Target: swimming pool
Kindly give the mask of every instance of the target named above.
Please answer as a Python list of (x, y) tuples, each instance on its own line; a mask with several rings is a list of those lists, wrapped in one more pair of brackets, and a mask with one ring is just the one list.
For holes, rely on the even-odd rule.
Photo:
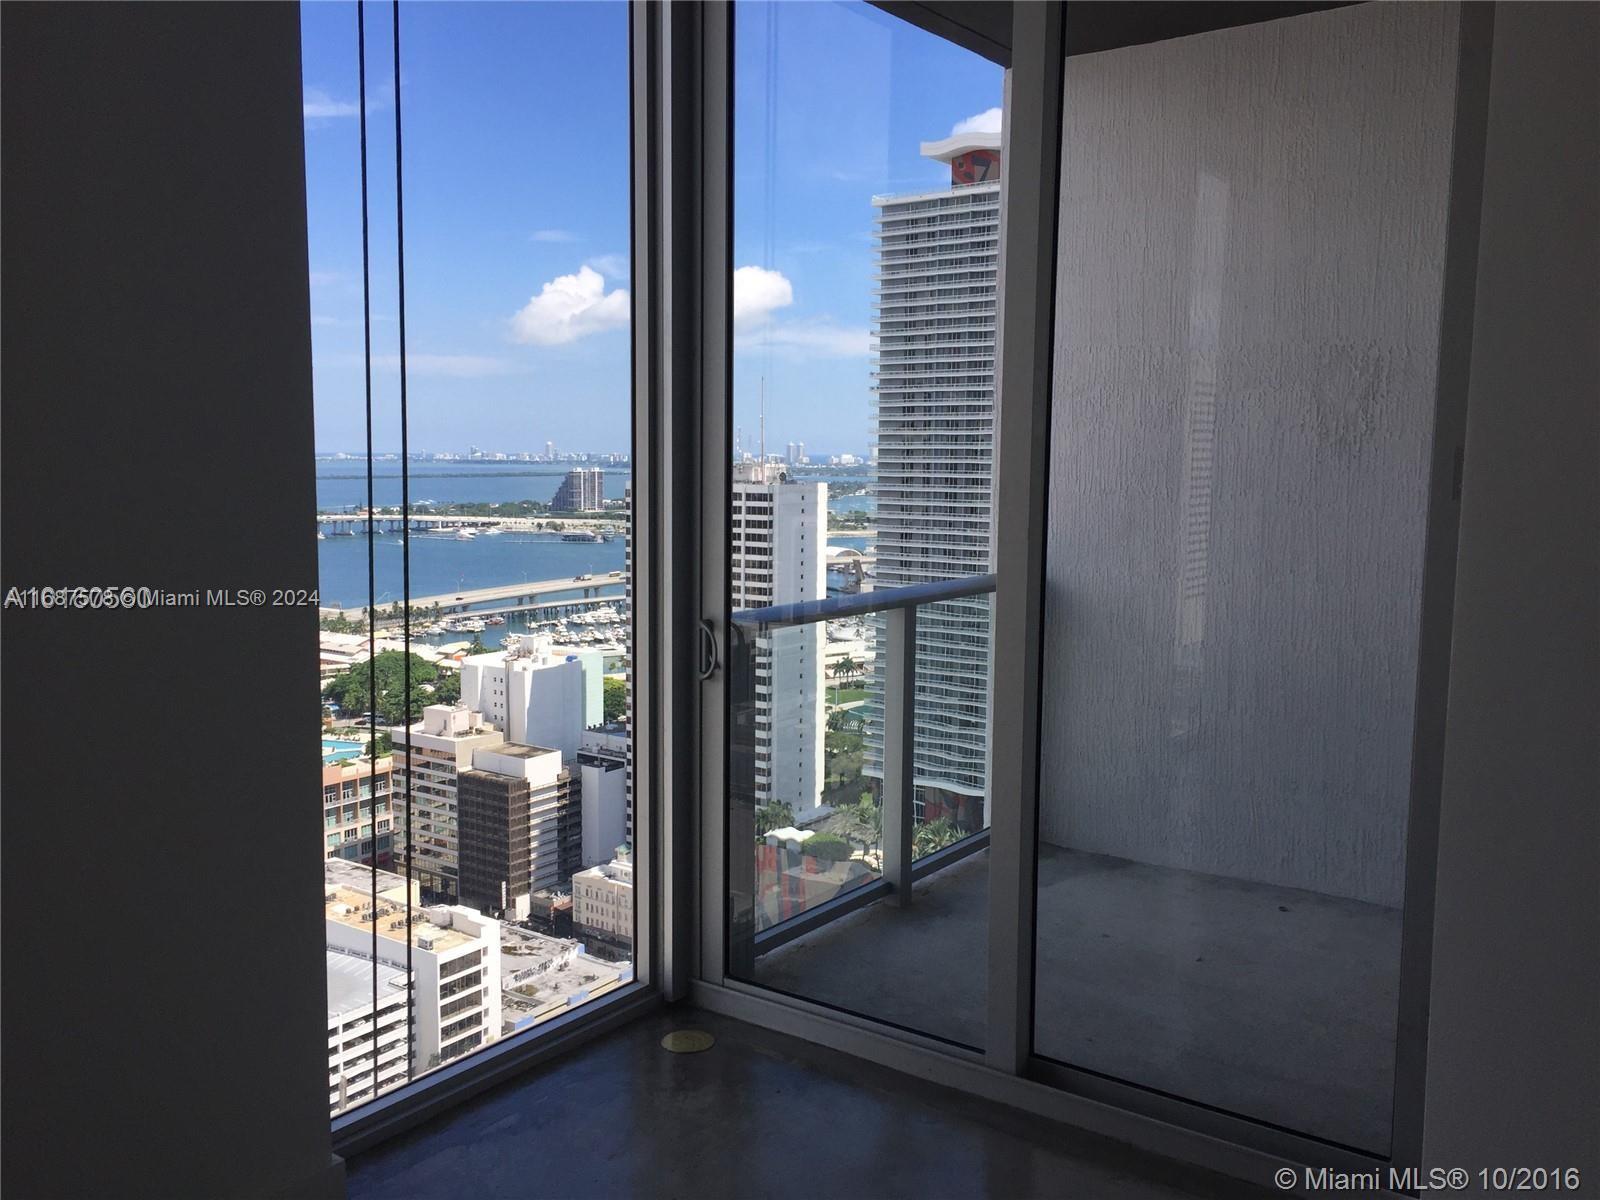
[(324, 764), (336, 763), (360, 756), (365, 745), (364, 741), (328, 738), (322, 738), (322, 760)]

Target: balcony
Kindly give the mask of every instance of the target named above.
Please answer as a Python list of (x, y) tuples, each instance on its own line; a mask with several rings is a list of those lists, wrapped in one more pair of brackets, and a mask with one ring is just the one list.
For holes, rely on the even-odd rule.
[[(1036, 1052), (1053, 1061), (1313, 1133), (1343, 1146), (1384, 1146), (1390, 1136), (1401, 924), (1400, 909), (1311, 891), (1130, 860), (1041, 839), (1037, 880)], [(755, 840), (757, 809), (770, 799), (759, 757), (752, 655), (745, 649), (778, 628), (872, 614), (883, 624), (882, 833), (877, 846), (863, 845), (842, 862), (806, 855), (803, 840), (774, 835), (729, 864), (733, 905), (732, 974), (764, 987), (974, 1049), (986, 1046), (989, 875), (988, 832), (983, 828), (931, 853), (918, 846), (924, 825), (912, 778), (916, 722), (906, 710), (917, 689), (916, 627), (922, 606), (992, 593), (995, 577), (986, 575), (735, 614), (731, 845)]]

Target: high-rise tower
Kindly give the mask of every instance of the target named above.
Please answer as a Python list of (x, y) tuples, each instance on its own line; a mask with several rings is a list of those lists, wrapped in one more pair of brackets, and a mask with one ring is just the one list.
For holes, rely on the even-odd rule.
[[(874, 441), (877, 458), (877, 588), (884, 589), (986, 573), (991, 569), (991, 543), (997, 264), (1000, 206), (1000, 134), (971, 133), (921, 145), (923, 155), (951, 165), (949, 188), (874, 199), (878, 239)], [(948, 814), (967, 830), (982, 827), (987, 787), (990, 657), (990, 606), (987, 596), (926, 606), (918, 611), (915, 771), (920, 813), (926, 819)], [(883, 664), (880, 640), (866, 707), (866, 774), (881, 778), (883, 766)]]

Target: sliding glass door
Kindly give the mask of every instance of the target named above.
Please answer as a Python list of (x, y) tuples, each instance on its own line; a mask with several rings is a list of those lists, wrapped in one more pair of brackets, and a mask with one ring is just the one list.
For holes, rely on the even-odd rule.
[(709, 549), (727, 555), (728, 721), (727, 853), (730, 975), (762, 987), (975, 1049), (985, 1043), (992, 473), (1003, 74), (992, 62), (863, 4), (748, 3), (735, 5), (733, 38), (732, 411), (725, 545)]
[(721, 137), (701, 180), (708, 187), (705, 459), (701, 965), (708, 1000), (957, 1086), (978, 1086), (1097, 1125), (1108, 1104), (1132, 1114), (1119, 1137), (1182, 1128), (1202, 1158), (1207, 1137), (1309, 1164), (1419, 1161), (1430, 923), (1470, 288), (1474, 170), (1488, 17), (1455, 6), (1305, 6), (1157, 14), (1147, 5), (1014, 5), (986, 29), (972, 10), (929, 6), (916, 30), (870, 5), (745, 3), (706, 24), (706, 129)]

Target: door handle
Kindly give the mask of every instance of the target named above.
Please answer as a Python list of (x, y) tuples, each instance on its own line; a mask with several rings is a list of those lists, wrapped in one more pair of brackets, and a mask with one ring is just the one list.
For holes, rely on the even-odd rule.
[(699, 642), (699, 679), (708, 680), (719, 667), (715, 629), (710, 619), (701, 619), (698, 624), (700, 637)]

